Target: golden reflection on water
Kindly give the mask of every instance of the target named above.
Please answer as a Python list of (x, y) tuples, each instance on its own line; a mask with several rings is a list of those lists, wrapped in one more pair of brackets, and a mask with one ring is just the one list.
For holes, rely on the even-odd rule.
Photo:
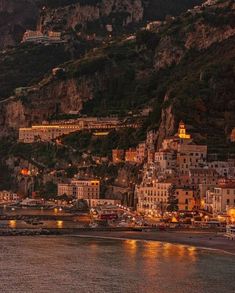
[(8, 224), (10, 228), (15, 229), (16, 227), (16, 220), (9, 220)]
[(152, 241), (147, 241), (144, 245), (145, 250), (144, 251), (144, 256), (151, 258), (156, 258), (158, 256), (160, 245), (161, 247), (161, 243)]
[(137, 251), (137, 241), (135, 240), (125, 240), (124, 243), (128, 250), (132, 255), (135, 255)]
[(187, 246), (178, 244), (164, 243), (160, 242), (148, 241), (144, 242), (144, 244), (135, 240), (125, 240), (124, 243), (126, 249), (127, 249), (129, 256), (135, 256), (140, 254), (144, 257), (146, 262), (150, 263), (151, 261), (155, 259), (155, 261), (159, 257), (163, 257), (170, 260), (172, 259), (176, 259), (177, 261), (184, 260), (182, 259), (187, 260), (190, 262), (195, 262), (197, 257), (197, 250), (195, 247), (191, 246)]

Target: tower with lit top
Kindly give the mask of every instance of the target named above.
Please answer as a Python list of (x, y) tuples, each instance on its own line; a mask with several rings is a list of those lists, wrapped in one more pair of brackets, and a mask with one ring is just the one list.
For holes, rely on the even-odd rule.
[(191, 135), (189, 134), (187, 134), (186, 129), (186, 127), (183, 121), (182, 120), (179, 124), (178, 133), (178, 137), (182, 139), (191, 139)]

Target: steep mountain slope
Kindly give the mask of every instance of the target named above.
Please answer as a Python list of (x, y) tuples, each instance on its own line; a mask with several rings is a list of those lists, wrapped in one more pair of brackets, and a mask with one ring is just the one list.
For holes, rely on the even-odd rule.
[(124, 32), (133, 26), (151, 20), (160, 19), (164, 19), (167, 14), (177, 15), (183, 11), (196, 5), (202, 3), (202, 0), (138, 0), (131, 1), (127, 0), (35, 0), (0, 0), (0, 49), (18, 44), (22, 38), (23, 34), (26, 29), (35, 29), (37, 27), (45, 31), (52, 29), (64, 32), (83, 34), (92, 36), (95, 34), (103, 37), (111, 33), (116, 35)]
[(230, 146), (228, 142), (228, 138), (232, 128), (235, 124), (235, 75), (234, 71), (235, 59), (235, 6), (233, 1), (224, 0), (212, 6), (199, 8), (186, 13), (175, 19), (169, 18), (166, 23), (150, 31), (141, 31), (137, 33), (136, 39), (132, 37), (118, 41), (114, 41), (88, 53), (84, 58), (62, 65), (66, 70), (65, 76), (59, 77), (48, 77), (39, 84), (37, 90), (24, 96), (14, 98), (8, 102), (0, 104), (2, 133), (10, 128), (17, 130), (19, 126), (25, 126), (64, 114), (69, 114), (71, 110), (80, 111), (89, 115), (106, 115), (111, 114), (126, 115), (131, 111), (139, 114), (144, 107), (152, 107), (152, 112), (145, 121), (142, 131), (154, 127), (158, 128), (158, 144), (165, 136), (173, 134), (180, 119), (190, 125), (190, 129), (197, 141), (208, 143), (211, 151), (227, 152)]
[(39, 11), (36, 5), (34, 0), (0, 0), (0, 49), (15, 45), (21, 41), (23, 33), (27, 29), (34, 29), (37, 24), (37, 20), (39, 16)]

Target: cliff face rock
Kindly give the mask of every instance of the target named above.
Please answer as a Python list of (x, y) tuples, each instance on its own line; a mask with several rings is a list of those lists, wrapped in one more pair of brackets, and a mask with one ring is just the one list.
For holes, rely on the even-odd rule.
[(82, 1), (80, 5), (78, 0), (73, 4), (64, 6), (62, 1), (58, 1), (58, 4), (47, 1), (49, 6), (45, 7), (46, 0), (0, 0), (0, 48), (6, 48), (9, 46), (14, 46), (20, 42), (26, 29), (35, 30), (37, 28), (45, 31), (49, 30), (68, 31), (72, 28), (78, 32), (82, 32), (86, 34), (108, 34), (113, 31), (119, 34), (128, 24), (135, 24), (152, 20), (163, 20), (166, 15), (176, 15), (196, 5), (202, 4), (203, 0), (168, 0), (164, 2), (160, 0), (113, 0), (89, 1)]
[(178, 64), (184, 55), (184, 49), (176, 45), (174, 41), (170, 36), (165, 36), (161, 41), (156, 51), (155, 58), (155, 68), (158, 69), (164, 68), (169, 66), (173, 64)]
[[(103, 0), (97, 4), (91, 5), (81, 5), (78, 3), (54, 9), (45, 9), (41, 16), (40, 23), (40, 27), (38, 27), (44, 31), (53, 30), (60, 30), (65, 31), (71, 28), (76, 28), (76, 25), (86, 29), (87, 23), (92, 22), (99, 20), (103, 21), (104, 25), (115, 25), (117, 18), (121, 18), (123, 26), (125, 26), (130, 23), (136, 23), (142, 20), (144, 11), (141, 0), (135, 0), (131, 1), (125, 0)], [(97, 30), (99, 25), (97, 22), (96, 28)]]
[[(227, 26), (220, 28), (215, 28), (207, 26), (204, 24), (200, 24), (198, 25), (197, 25), (194, 32), (189, 33), (185, 42), (185, 47), (186, 49), (195, 48), (202, 50), (200, 49), (205, 49), (209, 47), (214, 43), (218, 43), (231, 37), (235, 35), (235, 27)], [(234, 16), (235, 18), (235, 14), (234, 12)]]
[(92, 98), (92, 85), (90, 79), (82, 79), (79, 83), (74, 79), (70, 79), (63, 81), (58, 81), (53, 79), (41, 85), (41, 87), (36, 90), (29, 92), (26, 96), (18, 97), (11, 97), (8, 101), (1, 103), (0, 107), (1, 117), (0, 123), (2, 136), (6, 134), (6, 130), (10, 128), (16, 131), (20, 127), (26, 127), (36, 123), (41, 123), (49, 118), (53, 115), (61, 113), (68, 114), (71, 112), (79, 112), (82, 108), (84, 102)]
[[(159, 148), (161, 145), (164, 138), (168, 137), (174, 134), (174, 132), (176, 125), (176, 120), (175, 116), (173, 112), (173, 107), (174, 106), (170, 105), (169, 106), (161, 110), (161, 120), (159, 128), (157, 135), (157, 147)], [(168, 95), (166, 95), (164, 99), (164, 102), (167, 102), (169, 99)]]
[(37, 21), (38, 19), (39, 13), (38, 9), (35, 4), (35, 1), (31, 0), (0, 0), (0, 48), (5, 48), (9, 46), (13, 46), (17, 44), (21, 39), (23, 34), (26, 29), (32, 29), (36, 28)]
[[(164, 68), (173, 64), (178, 64), (186, 54), (189, 49), (203, 50), (208, 48), (215, 43), (219, 43), (235, 35), (235, 12), (234, 3), (231, 1), (225, 1), (224, 3), (211, 6), (205, 12), (203, 7), (201, 8), (196, 8), (187, 13), (185, 19), (185, 15), (176, 19), (170, 20), (171, 24), (171, 28), (168, 33), (163, 33), (164, 37), (161, 37), (160, 42), (156, 49), (155, 56), (155, 68), (158, 69)], [(230, 11), (226, 15), (224, 14), (225, 10)]]

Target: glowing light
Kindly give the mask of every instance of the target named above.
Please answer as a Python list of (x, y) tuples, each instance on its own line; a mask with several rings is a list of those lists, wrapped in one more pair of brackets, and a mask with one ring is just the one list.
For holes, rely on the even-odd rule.
[(10, 220), (9, 223), (9, 227), (13, 229), (17, 228), (16, 227), (16, 220)]
[(178, 223), (178, 222), (177, 218), (173, 216), (171, 222), (174, 223)]
[(57, 228), (61, 229), (62, 227), (63, 229), (63, 221), (59, 220), (57, 222)]
[(30, 171), (26, 168), (24, 168), (20, 171), (21, 175), (25, 176), (29, 176), (30, 175)]

